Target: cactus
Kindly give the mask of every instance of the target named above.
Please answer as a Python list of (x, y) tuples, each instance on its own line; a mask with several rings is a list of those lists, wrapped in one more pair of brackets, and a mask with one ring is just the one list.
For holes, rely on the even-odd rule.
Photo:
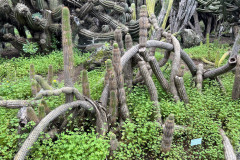
[(78, 11), (77, 13), (77, 17), (79, 17), (81, 19), (87, 15), (89, 11), (91, 11), (94, 5), (91, 1), (89, 1), (84, 4), (83, 5)]
[(37, 75), (36, 74), (35, 78), (39, 85), (45, 90), (52, 90), (52, 88), (41, 76)]
[(105, 87), (109, 82), (109, 80), (112, 69), (112, 61), (109, 59), (107, 59), (105, 63), (106, 64), (106, 68), (105, 81), (104, 79)]
[(203, 68), (203, 64), (201, 63), (199, 64), (198, 65), (197, 75), (196, 82), (196, 86), (199, 92), (203, 91), (202, 90), (202, 86), (203, 76), (203, 70), (204, 72)]
[(18, 37), (14, 36), (10, 33), (8, 33), (4, 35), (3, 38), (8, 41), (10, 41), (10, 42), (14, 47), (20, 51), (22, 51), (24, 44), (28, 43), (27, 42), (26, 39), (22, 37)]
[(209, 33), (207, 33), (206, 36), (206, 43), (208, 50), (210, 45)]
[(114, 34), (114, 38), (115, 40), (118, 44), (118, 46), (121, 52), (121, 55), (125, 54), (124, 53), (124, 47), (122, 37), (122, 32), (120, 27), (119, 27), (115, 30)]
[(136, 8), (135, 3), (133, 3), (131, 4), (132, 14), (132, 19), (135, 20), (136, 20)]
[(90, 97), (90, 89), (88, 79), (88, 75), (87, 70), (83, 70), (82, 73), (82, 89), (83, 95), (88, 97), (89, 99)]
[(234, 149), (229, 138), (227, 136), (224, 130), (223, 129), (219, 129), (221, 137), (222, 137), (224, 150), (225, 160), (236, 160), (238, 159), (234, 151)]
[(166, 152), (170, 151), (173, 137), (174, 129), (174, 115), (172, 114), (170, 114), (166, 120), (164, 124), (163, 131), (162, 143), (161, 144), (162, 151), (166, 153)]
[[(63, 7), (62, 12), (62, 43), (64, 58), (64, 83), (65, 87), (73, 87), (73, 80), (72, 82), (73, 74), (73, 51), (72, 46), (73, 48), (72, 39), (72, 35), (70, 23), (70, 12), (68, 8), (67, 7)], [(74, 101), (73, 100), (73, 94), (66, 94), (66, 103)]]
[(51, 65), (49, 65), (48, 72), (48, 76), (47, 81), (49, 85), (52, 85), (53, 77), (53, 66)]
[(35, 73), (34, 66), (32, 63), (30, 66), (30, 76), (31, 88), (32, 94), (34, 97), (37, 93), (37, 83), (35, 79)]
[(213, 66), (217, 67), (218, 67), (218, 66), (220, 59), (220, 54), (218, 50), (215, 58), (215, 65)]
[(114, 46), (113, 52), (113, 56), (112, 61), (116, 77), (117, 81), (118, 93), (118, 97), (120, 108), (120, 115), (123, 120), (124, 120), (128, 119), (130, 115), (129, 112), (126, 102), (126, 98), (124, 86), (124, 81), (122, 73), (121, 61), (119, 48), (117, 43), (115, 43)]
[(231, 55), (230, 51), (229, 51), (225, 53), (224, 53), (222, 57), (220, 59), (218, 63), (218, 67), (220, 67), (222, 63), (226, 58), (227, 56)]
[(27, 107), (27, 117), (28, 121), (34, 121), (35, 123), (39, 123), (39, 121), (38, 117), (32, 107)]
[(167, 11), (163, 21), (162, 26), (161, 28), (164, 29), (166, 28), (167, 21), (172, 7), (173, 1), (174, 0), (169, 0)]
[(113, 90), (111, 90), (110, 93), (110, 101), (109, 106), (110, 122), (111, 126), (115, 126), (117, 121), (118, 115), (118, 103), (117, 92), (116, 92)]
[(146, 0), (147, 9), (149, 17), (153, 14), (154, 14), (155, 8), (155, 6), (156, 0)]
[(45, 109), (44, 105), (42, 105), (40, 104), (38, 108), (38, 116), (39, 120), (43, 119), (45, 116)]
[[(132, 87), (133, 73), (132, 64), (132, 60), (129, 60), (126, 65), (123, 69), (124, 77), (124, 81), (129, 89), (130, 88)], [(130, 34), (127, 34), (125, 37), (125, 42), (126, 50), (128, 50), (132, 48), (133, 44), (133, 42)]]
[(237, 57), (237, 62), (235, 74), (235, 78), (232, 92), (232, 99), (235, 100), (239, 99), (240, 97), (240, 56)]
[(117, 149), (119, 145), (119, 143), (117, 139), (115, 134), (112, 132), (109, 133), (110, 141), (110, 155), (112, 156), (113, 155), (113, 151), (117, 150)]
[(175, 78), (175, 82), (178, 93), (180, 98), (185, 104), (189, 103), (189, 99), (185, 88), (184, 83), (183, 77), (176, 76)]
[(148, 16), (147, 9), (145, 5), (144, 5), (142, 6), (141, 7), (140, 14), (139, 25), (140, 29), (139, 34), (139, 52), (141, 53), (145, 52), (146, 48), (147, 37), (148, 33), (147, 29), (150, 27), (149, 21), (147, 17)]
[(48, 106), (45, 100), (42, 100), (40, 105), (44, 106), (45, 115), (46, 115), (51, 112), (51, 110)]
[[(52, 11), (52, 17), (54, 21), (57, 21), (61, 19), (62, 14), (62, 10), (63, 6), (61, 5), (60, 5)], [(51, 1), (52, 0), (50, 0), (50, 1)]]
[(152, 100), (155, 107), (156, 107), (155, 112), (153, 116), (155, 119), (155, 115), (157, 120), (161, 125), (161, 116), (160, 109), (158, 103), (158, 96), (157, 89), (152, 79), (148, 70), (145, 62), (143, 61), (139, 61), (138, 63), (140, 72), (148, 89), (148, 93), (149, 91), (151, 102)]
[(59, 0), (48, 0), (49, 8), (51, 10), (55, 10), (59, 5)]
[(113, 126), (117, 125), (115, 124), (118, 118), (118, 111), (119, 113), (118, 108), (119, 104), (118, 101), (118, 97), (117, 82), (114, 70), (111, 70), (110, 74), (109, 75), (109, 82), (110, 98), (110, 102), (108, 110), (108, 113), (111, 114), (110, 120), (110, 124)]

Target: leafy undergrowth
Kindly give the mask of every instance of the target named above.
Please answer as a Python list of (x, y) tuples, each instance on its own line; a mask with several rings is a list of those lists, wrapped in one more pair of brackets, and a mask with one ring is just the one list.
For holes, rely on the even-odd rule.
[(201, 60), (203, 58), (214, 63), (215, 62), (217, 53), (219, 52), (219, 57), (221, 58), (223, 54), (227, 52), (230, 48), (227, 44), (221, 45), (223, 44), (219, 44), (217, 41), (214, 43), (210, 43), (209, 46), (209, 48), (207, 44), (201, 44), (201, 46), (195, 47), (184, 49), (184, 51), (188, 53), (192, 59)]
[[(170, 152), (166, 153), (161, 153), (162, 127), (151, 120), (152, 115), (154, 108), (150, 100), (146, 87), (141, 85), (137, 86), (127, 94), (127, 100), (132, 119), (134, 121), (124, 123), (122, 130), (118, 149), (113, 153), (113, 157), (109, 157), (109, 137), (103, 138), (96, 138), (93, 125), (89, 133), (83, 132), (80, 128), (73, 131), (67, 131), (59, 135), (57, 140), (50, 139), (46, 140), (39, 139), (33, 147), (30, 155), (27, 159), (106, 159), (107, 156), (111, 159), (224, 159), (222, 139), (219, 133), (219, 127), (223, 128), (236, 149), (240, 140), (240, 114), (239, 101), (231, 101), (231, 94), (234, 76), (231, 72), (220, 77), (227, 92), (225, 96), (221, 91), (216, 81), (205, 80), (203, 92), (200, 94), (195, 88), (191, 86), (191, 76), (189, 72), (184, 75), (185, 84), (190, 101), (189, 105), (184, 105), (182, 102), (176, 103), (162, 89), (155, 77), (154, 79), (159, 95), (159, 103), (163, 120), (172, 112), (175, 116), (175, 124), (187, 127), (185, 130), (175, 130), (172, 147)], [(0, 95), (7, 99), (27, 99), (32, 98), (30, 91), (30, 83), (28, 77), (28, 70), (31, 63), (35, 63), (36, 72), (43, 75), (47, 75), (47, 69), (49, 64), (53, 64), (56, 72), (62, 69), (62, 59), (61, 52), (57, 51), (47, 56), (40, 56), (32, 57), (27, 59), (23, 58), (12, 60), (5, 60), (0, 66), (8, 64), (15, 66), (16, 79), (8, 79), (6, 72), (1, 69), (0, 74), (3, 79), (0, 86)], [(26, 139), (27, 133), (20, 137), (17, 133), (18, 119), (16, 118), (17, 110), (13, 110), (0, 108), (0, 156), (4, 159), (12, 159), (18, 150), (18, 138)], [(104, 69), (100, 68), (88, 73), (91, 91), (91, 97), (96, 100), (100, 97), (103, 86)], [(46, 98), (46, 101), (52, 109), (58, 106), (64, 102), (64, 94), (63, 96)], [(191, 139), (202, 138), (202, 145), (190, 146)], [(200, 53), (204, 45), (190, 49), (190, 51), (196, 50), (195, 56), (202, 54), (207, 57), (206, 53)], [(75, 64), (79, 64), (83, 62), (85, 58), (81, 56), (75, 56)], [(63, 86), (63, 83), (54, 82), (54, 86), (59, 88)], [(75, 83), (75, 87), (81, 90), (81, 81)], [(166, 77), (169, 77), (170, 71), (167, 69), (164, 73)], [(225, 52), (220, 48), (221, 52)], [(29, 125), (29, 129), (33, 128)]]

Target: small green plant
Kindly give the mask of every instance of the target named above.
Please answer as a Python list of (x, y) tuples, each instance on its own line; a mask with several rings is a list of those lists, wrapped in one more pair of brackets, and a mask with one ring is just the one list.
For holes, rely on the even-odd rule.
[(109, 49), (110, 47), (110, 43), (106, 42), (105, 41), (104, 45), (106, 49)]
[(52, 35), (52, 42), (51, 46), (53, 50), (57, 50), (57, 47), (60, 43), (57, 39), (55, 35)]
[(23, 50), (24, 52), (32, 55), (36, 53), (37, 53), (37, 52), (39, 48), (38, 44), (36, 43), (31, 42), (27, 41), (27, 43), (23, 45)]

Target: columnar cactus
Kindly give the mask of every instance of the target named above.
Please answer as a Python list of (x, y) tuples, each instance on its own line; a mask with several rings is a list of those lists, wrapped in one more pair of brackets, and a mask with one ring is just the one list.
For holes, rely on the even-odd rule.
[(84, 95), (89, 98), (90, 98), (90, 89), (88, 79), (88, 75), (87, 70), (83, 70), (82, 73), (82, 89), (83, 95)]
[(154, 15), (155, 7), (156, 0), (146, 0), (147, 10), (148, 10), (149, 18), (153, 13)]
[(163, 152), (167, 152), (170, 151), (173, 137), (174, 129), (174, 115), (172, 114), (170, 114), (166, 120), (164, 124), (163, 131), (162, 143), (161, 144), (162, 150)]
[(111, 90), (110, 93), (110, 101), (109, 106), (110, 122), (111, 126), (116, 126), (116, 124), (118, 117), (118, 103), (117, 92), (115, 90)]
[(175, 78), (175, 82), (178, 93), (181, 100), (185, 103), (189, 103), (189, 99), (185, 88), (184, 83), (183, 77), (180, 77), (176, 76)]
[(44, 106), (45, 114), (46, 115), (51, 112), (51, 110), (48, 106), (45, 100), (42, 100), (40, 105), (43, 105)]
[(107, 83), (109, 83), (110, 76), (113, 69), (112, 66), (112, 61), (109, 59), (107, 59), (105, 63), (106, 65), (106, 71), (105, 78), (104, 83), (105, 81), (105, 87)]
[(32, 63), (30, 66), (30, 76), (31, 88), (32, 94), (34, 97), (37, 93), (37, 83), (35, 79), (35, 73), (34, 66)]
[(238, 56), (237, 61), (236, 69), (235, 73), (235, 77), (232, 93), (232, 99), (235, 100), (239, 99), (240, 97), (240, 56)]
[(48, 76), (47, 80), (49, 85), (52, 85), (53, 77), (53, 66), (51, 65), (49, 65), (48, 72)]
[(129, 112), (126, 102), (126, 98), (124, 86), (124, 81), (122, 73), (121, 60), (120, 52), (117, 43), (114, 44), (113, 55), (113, 62), (114, 69), (116, 76), (118, 88), (118, 96), (120, 108), (120, 115), (123, 120), (124, 120), (128, 119), (130, 115)]
[(147, 8), (144, 4), (143, 6), (141, 6), (140, 14), (139, 25), (140, 29), (139, 34), (139, 52), (141, 53), (145, 52), (146, 48), (146, 44), (147, 40), (148, 30), (147, 30), (150, 26), (148, 18)]
[(35, 123), (39, 123), (39, 121), (38, 117), (32, 107), (27, 107), (27, 117), (28, 121), (34, 121)]
[[(118, 106), (119, 106), (118, 95), (118, 87), (116, 77), (116, 75), (113, 69), (113, 67), (111, 71), (110, 69), (109, 76), (109, 84), (110, 98), (110, 102), (109, 106), (108, 111), (111, 116), (110, 117), (110, 122), (111, 126), (115, 126), (119, 115)], [(111, 62), (110, 60), (109, 63)]]
[(196, 86), (198, 91), (201, 92), (202, 91), (202, 87), (203, 75), (203, 70), (204, 72), (203, 68), (203, 64), (201, 63), (199, 64), (198, 65), (197, 75), (196, 82)]
[(162, 25), (162, 28), (165, 29), (166, 27), (167, 21), (172, 7), (173, 1), (174, 0), (169, 0), (168, 3), (169, 1), (168, 6), (165, 17), (164, 18)]
[(38, 116), (39, 120), (43, 119), (44, 118), (46, 114), (45, 113), (45, 107), (43, 105), (39, 105), (38, 108)]
[(132, 14), (132, 19), (135, 20), (136, 20), (136, 16), (137, 18), (136, 13), (136, 8), (135, 3), (133, 3), (131, 4)]
[[(124, 77), (124, 81), (129, 89), (130, 88), (132, 87), (133, 72), (132, 67), (132, 60), (129, 60), (123, 69)], [(125, 42), (126, 50), (128, 50), (132, 48), (133, 44), (133, 42), (130, 34), (127, 34), (125, 37)]]
[(12, 35), (11, 33), (8, 33), (4, 35), (3, 38), (8, 41), (17, 49), (21, 51), (22, 51), (23, 47), (23, 45), (27, 43), (26, 39), (22, 37), (17, 37)]
[[(70, 12), (68, 8), (67, 7), (63, 7), (62, 12), (62, 43), (64, 58), (64, 85), (67, 87), (73, 87), (73, 83), (72, 79), (73, 75), (73, 53), (72, 46), (73, 48), (72, 39), (72, 35), (70, 23)], [(66, 103), (74, 101), (73, 100), (73, 94), (66, 94)]]
[(45, 90), (52, 90), (52, 88), (41, 76), (37, 75), (36, 74), (35, 78), (39, 85)]
[(122, 37), (123, 39), (122, 32), (122, 31), (120, 27), (119, 27), (115, 30), (114, 34), (114, 38), (117, 43), (119, 48), (121, 52), (121, 55), (125, 54), (124, 53), (124, 47)]

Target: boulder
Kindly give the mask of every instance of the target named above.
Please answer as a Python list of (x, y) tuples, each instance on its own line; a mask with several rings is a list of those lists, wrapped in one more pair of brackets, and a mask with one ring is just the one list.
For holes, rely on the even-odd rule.
[(199, 45), (200, 45), (200, 43), (202, 40), (201, 36), (199, 35), (191, 29), (184, 29), (180, 34), (181, 37), (181, 41), (182, 47), (187, 48), (193, 47)]

